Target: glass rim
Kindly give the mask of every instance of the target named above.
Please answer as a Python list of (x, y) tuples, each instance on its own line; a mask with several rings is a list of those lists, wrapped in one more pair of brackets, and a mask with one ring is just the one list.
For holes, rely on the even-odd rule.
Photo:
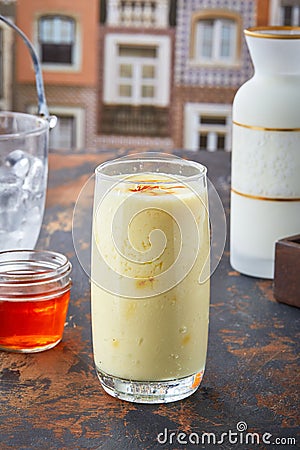
[(49, 129), (49, 123), (46, 118), (37, 115), (19, 112), (7, 111), (0, 111), (0, 119), (7, 117), (26, 118), (30, 118), (36, 121), (40, 126), (36, 125), (29, 129), (25, 131), (21, 131), (13, 133), (6, 133), (0, 134), (0, 141), (18, 138), (22, 138), (33, 135), (40, 134), (45, 131)]
[[(187, 176), (182, 175), (182, 182), (191, 182), (207, 176), (207, 167), (198, 162), (184, 159), (168, 153), (155, 152), (148, 151), (150, 152), (139, 153), (128, 155), (103, 162), (95, 168), (95, 174), (100, 176), (102, 180), (112, 181), (117, 180), (125, 183), (136, 184), (140, 184), (144, 182), (141, 179), (137, 180), (132, 179), (132, 176), (141, 174), (144, 172), (136, 172), (112, 175), (108, 174), (104, 172), (105, 169), (116, 164), (123, 164), (135, 162), (139, 163), (144, 162), (157, 162), (161, 161), (165, 163), (170, 163), (174, 165), (184, 164), (187, 167), (193, 167), (198, 170), (198, 173)], [(168, 175), (175, 178), (171, 181), (161, 180), (157, 180), (153, 181), (145, 180), (149, 185), (153, 184), (157, 185), (162, 184), (171, 184), (178, 181), (177, 177), (181, 177), (181, 174), (169, 174), (165, 172), (159, 172), (153, 171), (152, 174), (163, 175)]]
[(291, 40), (289, 39), (295, 40), (300, 39), (300, 26), (257, 26), (255, 27), (250, 27), (244, 30), (244, 34), (248, 37), (263, 38), (270, 39), (287, 40)]

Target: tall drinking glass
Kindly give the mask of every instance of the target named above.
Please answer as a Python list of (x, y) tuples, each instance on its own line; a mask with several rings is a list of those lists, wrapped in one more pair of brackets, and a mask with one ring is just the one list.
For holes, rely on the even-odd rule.
[(49, 124), (48, 120), (33, 115), (14, 112), (0, 112), (0, 250), (23, 249), (34, 249), (40, 232), (44, 210), (47, 183), (48, 161), (48, 146)]
[(169, 155), (147, 153), (114, 160), (100, 165), (96, 170), (92, 239), (92, 324), (94, 357), (97, 373), (104, 390), (113, 396), (133, 402), (148, 403), (161, 403), (175, 401), (191, 395), (198, 387), (203, 377), (207, 349), (209, 306), (209, 250), (210, 246), (207, 195), (206, 168), (202, 165)]

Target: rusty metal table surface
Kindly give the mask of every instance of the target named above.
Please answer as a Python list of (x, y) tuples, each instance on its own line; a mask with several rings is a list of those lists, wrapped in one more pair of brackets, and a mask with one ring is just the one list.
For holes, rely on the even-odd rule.
[[(132, 404), (110, 397), (102, 389), (96, 375), (92, 354), (90, 312), (90, 284), (77, 259), (72, 240), (72, 216), (75, 203), (81, 188), (99, 163), (126, 153), (121, 150), (90, 154), (84, 153), (74, 154), (50, 153), (49, 181), (45, 216), (38, 247), (58, 251), (67, 254), (73, 265), (71, 299), (62, 343), (51, 350), (34, 354), (23, 354), (0, 352), (0, 449), (100, 449), (111, 450), (205, 448), (236, 449), (269, 448), (299, 448), (299, 376), (297, 358), (299, 346), (299, 309), (275, 301), (273, 297), (272, 282), (240, 275), (230, 267), (228, 239), (220, 265), (212, 277), (209, 342), (206, 369), (203, 381), (197, 392), (187, 399), (169, 404), (155, 405)], [(229, 212), (230, 176), (230, 155), (223, 152), (210, 153), (202, 152), (196, 153), (177, 150), (174, 154), (202, 162), (208, 167), (208, 174), (222, 199), (228, 218)], [(82, 221), (82, 248), (89, 248), (88, 235), (83, 214)]]

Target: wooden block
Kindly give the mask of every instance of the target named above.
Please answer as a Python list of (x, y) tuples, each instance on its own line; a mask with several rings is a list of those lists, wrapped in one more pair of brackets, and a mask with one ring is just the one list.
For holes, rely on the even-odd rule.
[(274, 287), (274, 296), (277, 301), (288, 304), (293, 306), (300, 307), (300, 233), (299, 235), (288, 237), (277, 241), (275, 247), (275, 264)]

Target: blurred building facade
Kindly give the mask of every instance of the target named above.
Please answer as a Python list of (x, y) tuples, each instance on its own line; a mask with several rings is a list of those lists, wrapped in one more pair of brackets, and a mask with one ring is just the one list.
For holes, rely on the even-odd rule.
[(256, 24), (256, 4), (254, 0), (243, 1), (225, 0), (221, 1), (207, 0), (178, 1), (175, 53), (176, 57), (174, 79), (174, 141), (176, 146), (181, 145), (186, 148), (195, 150), (200, 149), (231, 151), (231, 107), (234, 95), (239, 86), (251, 76), (252, 68), (248, 52), (243, 37), (243, 29)]
[(133, 1), (108, 0), (101, 5), (103, 13), (99, 44), (101, 68), (99, 83), (99, 142), (101, 147), (116, 147), (123, 146), (130, 147), (167, 148), (172, 146), (171, 121), (172, 85), (173, 85), (176, 2), (167, 0)]
[[(93, 147), (92, 137), (97, 127), (98, 57), (99, 5), (97, 0), (89, 0), (88, 9), (84, 0), (17, 0), (16, 9), (16, 23), (32, 41), (38, 53), (42, 67), (46, 96), (50, 112), (58, 116), (58, 125), (51, 131), (50, 144), (52, 148), (64, 149), (69, 148), (80, 149)], [(15, 100), (15, 109), (23, 111), (36, 112), (37, 101), (33, 70), (29, 54), (23, 42), (18, 38), (16, 42), (16, 68), (17, 96)]]
[[(0, 13), (14, 21), (32, 41), (39, 55), (42, 67), (48, 105), (51, 113), (59, 117), (58, 126), (51, 133), (51, 147), (62, 151), (66, 149), (97, 151), (107, 148), (147, 148), (167, 150), (173, 147), (194, 150), (202, 149), (231, 151), (231, 106), (236, 91), (252, 74), (252, 65), (243, 35), (243, 29), (257, 25), (300, 25), (300, 0), (88, 0), (88, 6), (85, 0), (0, 0)], [(9, 109), (36, 113), (37, 104), (34, 73), (27, 48), (8, 26), (0, 22), (0, 110)]]

